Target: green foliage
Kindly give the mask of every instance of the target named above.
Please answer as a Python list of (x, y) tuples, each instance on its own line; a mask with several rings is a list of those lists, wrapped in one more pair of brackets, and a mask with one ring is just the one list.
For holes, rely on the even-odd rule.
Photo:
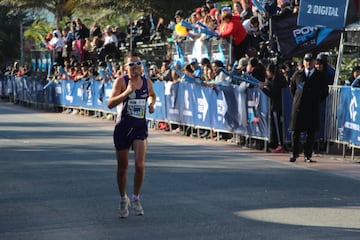
[(37, 45), (44, 41), (44, 37), (45, 37), (47, 33), (51, 32), (53, 28), (52, 28), (50, 24), (42, 20), (38, 20), (40, 19), (36, 20), (30, 25), (32, 26), (28, 28), (24, 31), (24, 35), (25, 39), (31, 38), (34, 39)]
[(18, 59), (18, 56), (20, 56), (20, 25), (21, 17), (18, 15), (8, 14), (10, 9), (6, 7), (0, 7), (0, 64), (4, 63), (5, 61), (14, 60)]

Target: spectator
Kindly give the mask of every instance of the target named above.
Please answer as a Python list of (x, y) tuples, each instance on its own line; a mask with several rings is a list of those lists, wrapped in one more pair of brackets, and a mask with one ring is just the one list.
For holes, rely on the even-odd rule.
[(32, 69), (29, 65), (28, 63), (25, 63), (23, 67), (22, 68), (22, 75), (25, 76), (31, 76), (32, 74)]
[(154, 81), (158, 79), (159, 70), (157, 66), (154, 64), (149, 67), (149, 71), (150, 79)]
[(234, 3), (233, 1), (233, 15), (237, 16), (241, 18), (241, 16), (240, 16), (243, 10), (240, 2), (239, 1), (235, 1)]
[(197, 20), (198, 21), (203, 22), (202, 8), (201, 7), (197, 7), (199, 8), (196, 8), (195, 13)]
[(227, 38), (232, 37), (232, 44), (234, 48), (234, 59), (237, 60), (244, 56), (246, 52), (248, 45), (247, 33), (241, 22), (239, 17), (234, 16), (230, 13), (226, 11), (222, 13), (222, 24), (220, 28), (220, 36), (224, 38)]
[(189, 65), (192, 71), (194, 77), (197, 78), (201, 78), (202, 73), (200, 64), (198, 62), (196, 58), (192, 58), (190, 63)]
[(137, 26), (139, 34), (139, 41), (143, 42), (147, 42), (150, 40), (151, 32), (151, 27), (150, 23), (149, 16), (141, 16), (138, 22), (137, 21)]
[(207, 83), (214, 79), (215, 76), (211, 66), (211, 63), (209, 59), (207, 58), (203, 58), (201, 61), (202, 76), (202, 80), (206, 83)]
[(300, 0), (292, 0), (291, 2), (292, 10), (293, 8), (292, 12), (293, 14), (297, 14), (299, 10), (299, 6)]
[(69, 26), (65, 26), (63, 29), (63, 31), (62, 35), (64, 43), (63, 54), (63, 58), (65, 59), (69, 59), (72, 49), (72, 43), (74, 39), (74, 35), (73, 32)]
[(88, 62), (85, 61), (80, 64), (81, 70), (77, 72), (74, 79), (75, 81), (84, 80), (89, 80), (90, 75), (89, 66)]
[(282, 89), (288, 86), (285, 78), (278, 69), (275, 63), (269, 63), (266, 68), (266, 77), (267, 81), (258, 86), (270, 99), (271, 122), (270, 129), (270, 139), (269, 148), (274, 148), (271, 153), (282, 153), (286, 151), (283, 146), (283, 142), (282, 135), (283, 137), (282, 106), (283, 106), (282, 101)]
[(246, 19), (250, 19), (253, 15), (252, 9), (250, 4), (249, 0), (240, 0), (242, 11), (240, 14), (240, 17), (242, 22), (246, 20)]
[(289, 160), (291, 162), (295, 162), (300, 152), (299, 146), (300, 140), (300, 132), (306, 132), (307, 134), (306, 141), (304, 147), (305, 162), (314, 162), (312, 159), (312, 154), (315, 136), (315, 132), (319, 130), (320, 126), (320, 103), (328, 96), (328, 85), (322, 73), (315, 68), (316, 60), (315, 56), (311, 53), (306, 53), (303, 61), (304, 69), (295, 73), (292, 79), (290, 87), (293, 98), (293, 103), (291, 113), (291, 118), (289, 126), (290, 131), (292, 131), (292, 154)]
[(196, 23), (198, 20), (195, 12), (193, 12), (190, 17), (189, 22), (192, 24), (196, 24)]
[[(242, 77), (244, 71), (245, 73), (246, 71), (246, 70), (248, 63), (248, 59), (245, 57), (244, 57), (239, 60), (238, 65), (236, 69), (237, 75), (241, 75)], [(239, 80), (235, 79), (233, 79), (233, 84), (238, 85), (240, 84)]]
[(110, 55), (115, 59), (119, 59), (120, 55), (117, 44), (118, 44), (118, 40), (116, 36), (112, 30), (112, 27), (109, 25), (105, 28), (103, 41), (104, 41), (103, 47), (101, 55), (103, 56)]
[(229, 79), (226, 75), (222, 70), (223, 68), (224, 70), (224, 64), (219, 60), (215, 60), (212, 64), (212, 68), (214, 72), (214, 81), (211, 83), (222, 85), (229, 85), (230, 83)]
[(83, 75), (83, 73), (81, 68), (81, 64), (78, 62), (77, 61), (74, 65), (74, 70), (71, 75), (71, 80), (72, 78), (75, 82), (76, 81), (80, 80), (80, 77), (78, 77)]
[(201, 7), (201, 14), (203, 21), (204, 22), (205, 22), (205, 18), (209, 16), (210, 12), (210, 9), (205, 5)]
[(168, 29), (165, 27), (164, 22), (164, 18), (159, 17), (155, 28), (155, 34), (150, 38), (150, 42), (152, 40), (165, 40), (168, 34)]
[(161, 65), (160, 71), (158, 75), (158, 79), (162, 81), (172, 81), (172, 77), (171, 72), (172, 72), (169, 66), (170, 62), (169, 60), (163, 60), (162, 63), (162, 67)]
[(250, 58), (248, 63), (247, 70), (248, 73), (261, 82), (265, 82), (265, 70), (264, 65), (260, 62), (258, 58), (254, 57)]
[(90, 30), (90, 39), (93, 39), (95, 37), (102, 38), (102, 33), (101, 28), (98, 23), (99, 22), (94, 22)]
[(317, 60), (316, 67), (319, 71), (324, 73), (328, 85), (332, 85), (334, 81), (335, 74), (335, 70), (328, 62), (328, 56), (324, 53), (320, 53), (317, 55), (316, 62)]
[(258, 16), (253, 16), (249, 19), (246, 19), (243, 23), (243, 25), (248, 35), (247, 36), (249, 40), (249, 43), (250, 47), (254, 48), (258, 50), (259, 50), (259, 48), (260, 42), (264, 39), (261, 39), (261, 33), (259, 27), (259, 21)]
[(213, 29), (215, 30), (219, 30), (219, 26), (221, 25), (221, 20), (220, 11), (216, 8), (212, 8), (214, 9), (211, 9), (209, 14), (213, 22), (213, 27), (214, 25)]
[(175, 14), (175, 21), (176, 21), (174, 29), (173, 36), (174, 41), (179, 42), (181, 42), (186, 39), (187, 35), (188, 35), (188, 31), (185, 27), (181, 26), (181, 22), (184, 18), (184, 14), (182, 10), (177, 10)]
[(277, 0), (277, 4), (278, 10), (277, 15), (280, 16), (285, 16), (293, 13), (293, 5), (292, 7), (289, 0)]
[(69, 59), (65, 59), (64, 62), (64, 71), (61, 76), (60, 78), (63, 80), (69, 80), (70, 77), (72, 72), (72, 68), (71, 70), (72, 67)]
[(351, 75), (348, 81), (346, 81), (346, 85), (352, 85), (352, 84), (355, 80), (356, 79), (360, 76), (360, 66), (355, 66), (352, 71), (351, 74)]
[(63, 66), (63, 49), (65, 46), (64, 40), (63, 39), (59, 30), (55, 30), (53, 33), (53, 37), (52, 38), (49, 42), (48, 47), (49, 49), (54, 50), (54, 62), (58, 64), (59, 65)]
[(214, 7), (215, 9), (214, 1), (212, 0), (206, 0), (206, 5), (209, 10), (210, 8), (210, 12)]
[(128, 22), (126, 28), (127, 37), (129, 41), (130, 45), (130, 49), (132, 48), (133, 40), (134, 36), (138, 35), (136, 25), (134, 21), (130, 18), (129, 17)]
[(281, 73), (282, 73), (285, 78), (287, 82), (288, 87), (290, 84), (290, 80), (295, 71), (294, 68), (293, 63), (294, 65), (294, 63), (290, 61), (287, 61), (283, 63), (280, 66)]
[(89, 38), (90, 34), (89, 30), (82, 22), (80, 18), (77, 18), (75, 22), (76, 23), (75, 34), (75, 45), (80, 56), (80, 60), (81, 62), (85, 61), (85, 52), (83, 47), (84, 47), (86, 37), (87, 38)]
[(114, 30), (114, 34), (115, 34), (118, 41), (118, 45), (117, 43), (118, 48), (123, 47), (125, 47), (126, 43), (126, 36), (127, 38), (126, 32), (122, 30), (119, 26), (116, 26)]
[[(181, 80), (181, 77), (173, 70), (171, 70), (171, 78), (173, 82), (176, 82)], [(182, 72), (183, 70), (183, 64), (179, 61), (177, 61), (174, 65), (174, 67), (178, 69), (178, 70)]]

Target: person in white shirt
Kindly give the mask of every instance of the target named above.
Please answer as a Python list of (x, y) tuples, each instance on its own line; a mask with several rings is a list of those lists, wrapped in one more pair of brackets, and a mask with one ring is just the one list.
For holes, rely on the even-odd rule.
[(51, 39), (48, 44), (48, 48), (51, 50), (54, 50), (54, 62), (58, 64), (59, 65), (63, 66), (63, 59), (62, 52), (63, 54), (63, 49), (65, 46), (64, 40), (59, 30), (55, 30), (53, 33), (53, 37)]

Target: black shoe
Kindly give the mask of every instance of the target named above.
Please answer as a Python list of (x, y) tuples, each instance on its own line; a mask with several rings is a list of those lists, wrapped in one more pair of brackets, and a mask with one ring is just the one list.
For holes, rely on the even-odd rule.
[(309, 163), (315, 163), (316, 161), (311, 159), (311, 157), (305, 157), (304, 160), (304, 162)]
[(289, 162), (295, 162), (297, 157), (299, 157), (299, 155), (297, 154), (292, 154), (290, 158), (289, 157)]

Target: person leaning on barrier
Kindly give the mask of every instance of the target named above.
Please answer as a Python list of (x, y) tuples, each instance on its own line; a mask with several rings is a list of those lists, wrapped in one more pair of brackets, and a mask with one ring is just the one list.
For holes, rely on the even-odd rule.
[(161, 66), (158, 74), (157, 75), (158, 80), (163, 81), (172, 81), (172, 70), (170, 68), (170, 60), (165, 59), (165, 60), (162, 61), (162, 65)]
[(239, 16), (233, 15), (232, 14), (232, 13), (227, 11), (223, 11), (221, 15), (222, 25), (221, 23), (220, 30), (219, 28), (220, 32), (219, 34), (222, 38), (231, 39), (231, 43), (233, 47), (234, 59), (239, 59), (242, 57), (244, 57), (249, 44), (248, 38), (247, 37), (247, 33), (244, 27), (243, 26)]
[[(244, 58), (239, 59), (238, 64), (236, 68), (237, 75), (238, 75), (242, 76), (244, 71), (245, 73), (247, 70), (248, 62), (248, 58), (246, 57), (242, 57)], [(234, 80), (234, 78), (232, 83), (238, 85), (240, 84), (239, 80)]]
[(273, 148), (271, 153), (282, 153), (286, 151), (283, 146), (282, 131), (283, 127), (282, 107), (283, 103), (282, 102), (282, 89), (288, 87), (287, 81), (282, 73), (281, 73), (276, 64), (270, 62), (266, 67), (266, 81), (258, 86), (270, 99), (271, 122), (270, 129), (271, 138), (270, 139), (269, 148)]
[(214, 88), (216, 84), (223, 85), (228, 85), (230, 84), (230, 80), (223, 71), (220, 70), (223, 69), (224, 69), (224, 63), (219, 60), (215, 60), (212, 64), (212, 68), (214, 72), (214, 81), (210, 82), (214, 84), (213, 86)]
[(311, 158), (312, 156), (315, 134), (320, 128), (320, 104), (328, 95), (328, 85), (323, 73), (322, 73), (315, 68), (316, 61), (314, 53), (306, 53), (303, 60), (304, 68), (303, 70), (297, 71), (291, 79), (290, 88), (293, 99), (289, 129), (292, 133), (292, 153), (289, 159), (290, 162), (295, 162), (300, 152), (299, 143), (300, 145), (300, 134), (305, 131), (307, 135), (304, 147), (304, 157), (305, 162), (314, 162)]

